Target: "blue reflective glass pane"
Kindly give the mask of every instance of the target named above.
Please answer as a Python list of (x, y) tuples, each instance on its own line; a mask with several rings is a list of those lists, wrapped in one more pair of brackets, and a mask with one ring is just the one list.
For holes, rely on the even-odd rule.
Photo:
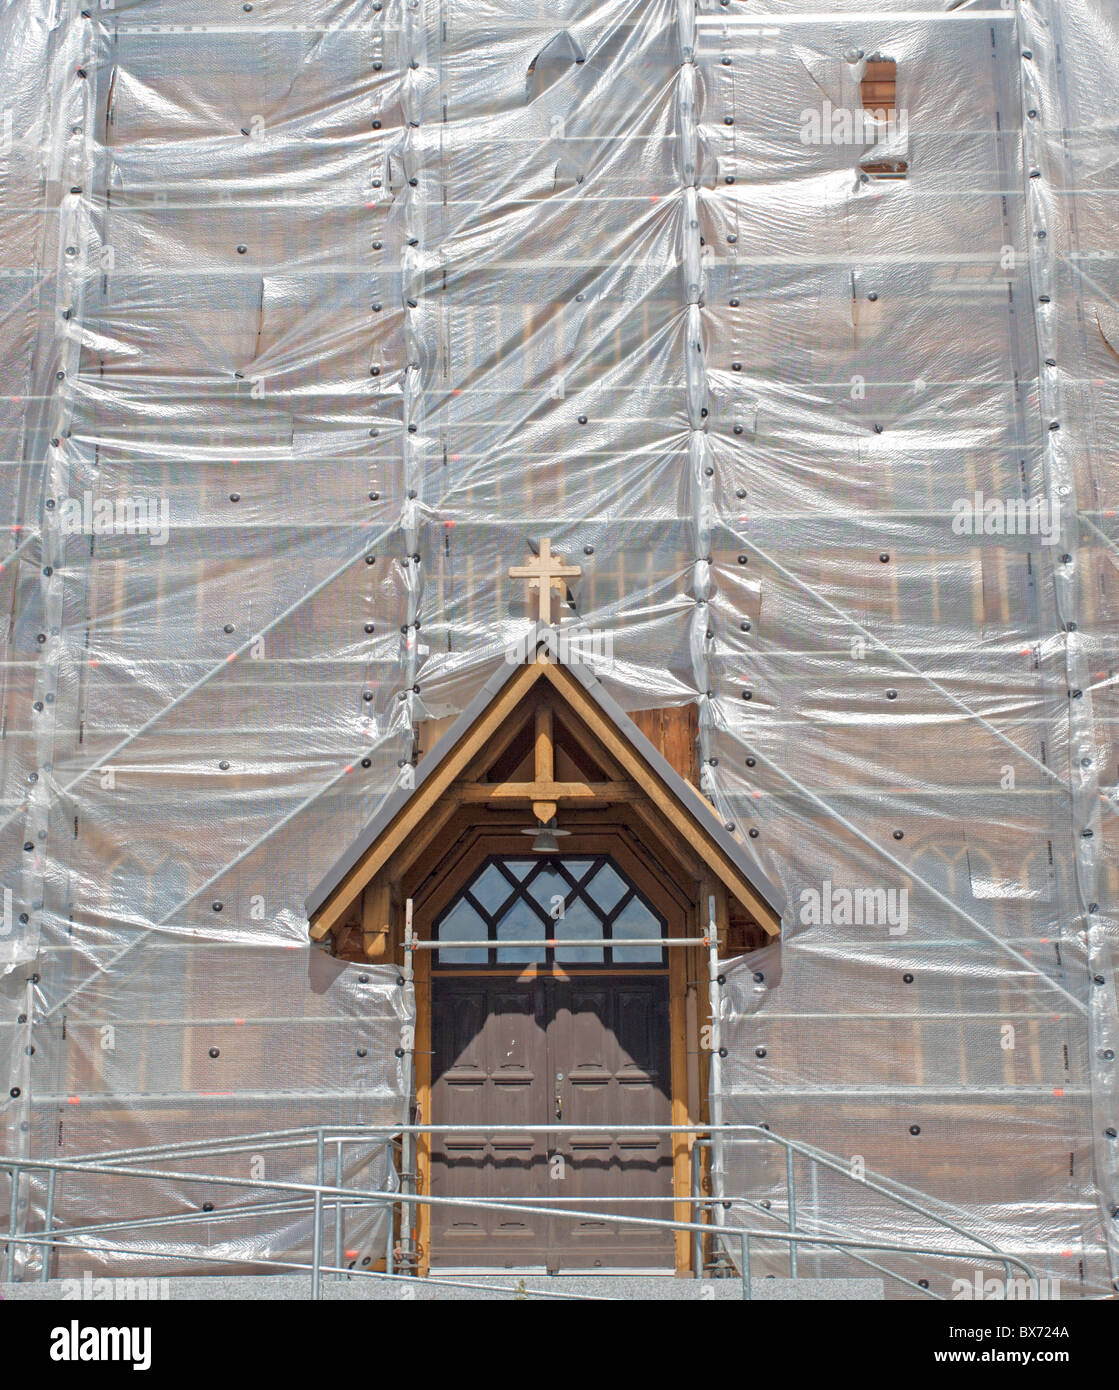
[[(518, 898), (497, 923), (497, 936), (499, 941), (539, 940), (553, 934), (551, 928), (542, 923), (538, 915), (526, 901)], [(546, 959), (546, 948), (536, 947), (513, 946), (500, 948), (497, 952), (497, 960), (499, 964), (543, 963)]]
[[(576, 900), (556, 922), (553, 934), (558, 939), (601, 939), (603, 935), (602, 920), (581, 900)], [(556, 962), (600, 964), (604, 963), (604, 952), (602, 948), (588, 947), (566, 947), (556, 946), (555, 951)]]
[(605, 914), (612, 910), (628, 891), (628, 886), (611, 864), (607, 863), (589, 880), (585, 890), (595, 903)]
[[(438, 928), (438, 940), (443, 941), (474, 941), (487, 939), (487, 928), (484, 922), (467, 902), (460, 900), (442, 920)], [(484, 949), (440, 949), (437, 954), (440, 964), (485, 964), (488, 959), (488, 951)]]
[[(660, 938), (664, 932), (661, 923), (645, 904), (634, 896), (621, 910), (612, 925), (613, 938)], [(646, 947), (614, 947), (611, 960), (615, 963), (644, 963), (661, 961), (662, 947), (657, 945)]]
[(548, 866), (540, 871), (528, 885), (526, 891), (544, 910), (551, 918), (556, 919), (562, 914), (567, 895), (573, 891), (568, 882), (555, 867)]
[(493, 914), (505, 905), (510, 896), (517, 891), (495, 863), (491, 863), (478, 875), (470, 885), (469, 891), (486, 911)]

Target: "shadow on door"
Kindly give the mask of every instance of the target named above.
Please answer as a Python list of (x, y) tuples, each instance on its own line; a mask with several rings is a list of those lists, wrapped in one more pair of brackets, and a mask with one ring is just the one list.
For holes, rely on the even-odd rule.
[[(517, 973), (432, 974), (432, 1123), (468, 1126), (465, 1131), (432, 1136), (430, 1170), (431, 1196), (517, 1199), (578, 1208), (594, 1199), (593, 1211), (614, 1215), (672, 1217), (672, 1152), (667, 1134), (607, 1134), (578, 1130), (560, 1135), (494, 1134), (488, 1126), (561, 1123), (567, 1126), (670, 1123), (669, 979), (664, 971), (566, 973), (545, 967)], [(431, 1265), (440, 1268), (512, 1268), (528, 1270), (671, 1269), (673, 1260), (672, 1232), (588, 1217), (568, 1218), (517, 1212), (433, 1206), (431, 1221)]]

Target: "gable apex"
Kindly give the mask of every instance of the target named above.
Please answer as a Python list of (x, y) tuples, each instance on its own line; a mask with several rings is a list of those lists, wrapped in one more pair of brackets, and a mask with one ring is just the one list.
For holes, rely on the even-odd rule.
[[(640, 801), (698, 855), (714, 875), (772, 936), (779, 932), (784, 897), (757, 868), (744, 845), (723, 823), (709, 802), (670, 764), (606, 690), (591, 667), (573, 654), (588, 650), (578, 631), (539, 624), (505, 650), (503, 661), (417, 767), (412, 785), (391, 790), (367, 825), (305, 900), (313, 938), (322, 939), (337, 925), (366, 882), (382, 869), (423, 822), (463, 791), (461, 779), (515, 718), (519, 727), (540, 683), (547, 684), (546, 700), (562, 719), (573, 719), (625, 778), (625, 790), (612, 781), (599, 796), (608, 800), (614, 785), (626, 800)], [(530, 784), (516, 784), (488, 790), (486, 796), (536, 804), (570, 796), (578, 806), (594, 795), (593, 785), (553, 784), (530, 795)]]

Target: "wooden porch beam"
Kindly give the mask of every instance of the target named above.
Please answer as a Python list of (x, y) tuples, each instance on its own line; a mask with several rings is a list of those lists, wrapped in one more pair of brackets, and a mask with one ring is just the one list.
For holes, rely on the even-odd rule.
[(440, 836), (461, 807), (461, 798), (450, 790), (429, 812), (422, 825), (413, 836), (400, 848), (391, 866), (392, 879), (398, 881), (421, 856), (428, 853), (434, 841)]
[(389, 881), (382, 874), (368, 883), (363, 891), (363, 909), (362, 916), (364, 955), (371, 960), (386, 960), (390, 957), (391, 937), (391, 898)]
[[(554, 784), (555, 766), (553, 731), (553, 712), (550, 702), (542, 701), (537, 705), (535, 713), (534, 764), (534, 783), (540, 788)], [(542, 791), (533, 798), (533, 812), (540, 823), (546, 823), (554, 818), (558, 809), (556, 800), (549, 797), (546, 792)]]
[(631, 781), (613, 781), (594, 783), (541, 781), (532, 782), (509, 782), (493, 784), (475, 783), (456, 783), (449, 792), (463, 803), (477, 803), (540, 802), (553, 803), (566, 800), (604, 803), (628, 803), (642, 797), (643, 793)]

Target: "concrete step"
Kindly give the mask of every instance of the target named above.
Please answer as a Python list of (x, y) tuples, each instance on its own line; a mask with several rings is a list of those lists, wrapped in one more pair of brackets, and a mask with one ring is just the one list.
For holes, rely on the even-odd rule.
[[(539, 1298), (637, 1301), (742, 1300), (741, 1282), (736, 1279), (694, 1279), (651, 1275), (505, 1274), (443, 1274), (430, 1279), (413, 1280), (380, 1275), (339, 1279), (323, 1276), (322, 1295), (326, 1301), (379, 1300), (457, 1300), (504, 1301)], [(146, 1278), (96, 1278), (89, 1277), (24, 1284), (0, 1284), (2, 1300), (131, 1301), (150, 1298), (174, 1300), (307, 1300), (310, 1295), (310, 1281), (307, 1275), (279, 1275)], [(803, 1279), (767, 1278), (751, 1280), (752, 1298), (761, 1301), (877, 1301), (885, 1298), (881, 1279)]]

